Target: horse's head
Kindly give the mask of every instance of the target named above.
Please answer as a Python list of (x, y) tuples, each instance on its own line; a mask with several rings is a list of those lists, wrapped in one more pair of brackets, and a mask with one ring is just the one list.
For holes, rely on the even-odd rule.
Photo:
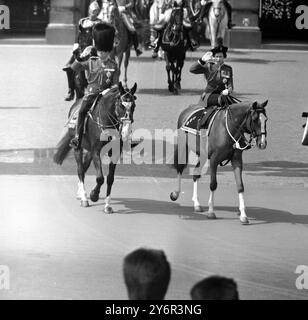
[(222, 0), (212, 0), (212, 7), (215, 17), (217, 18), (221, 16), (224, 9), (224, 5)]
[(267, 135), (266, 124), (268, 118), (267, 117), (265, 108), (268, 102), (268, 100), (266, 100), (266, 101), (262, 103), (254, 102), (251, 107), (249, 111), (249, 115), (247, 119), (246, 127), (252, 138), (256, 139), (256, 144), (259, 149), (265, 149), (267, 145), (267, 141), (266, 139)]
[(122, 138), (125, 142), (128, 138), (131, 132), (131, 127), (134, 120), (133, 119), (133, 115), (135, 108), (135, 102), (136, 98), (134, 94), (135, 94), (137, 88), (137, 84), (135, 83), (133, 87), (130, 89), (124, 89), (121, 82), (119, 84), (120, 97), (116, 106), (115, 112), (120, 122), (120, 130), (119, 130)]

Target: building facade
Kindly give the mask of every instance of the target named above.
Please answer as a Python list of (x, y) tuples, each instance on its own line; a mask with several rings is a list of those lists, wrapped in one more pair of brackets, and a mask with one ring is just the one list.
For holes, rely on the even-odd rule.
[[(295, 22), (299, 14), (296, 12), (296, 8), (301, 5), (305, 5), (308, 0), (228, 0), (233, 8), (233, 22), (235, 26), (232, 30), (228, 32), (226, 39), (227, 45), (231, 47), (236, 47), (259, 48), (263, 39), (272, 39), (301, 40), (308, 41), (308, 29), (298, 29)], [(74, 41), (76, 30), (76, 26), (80, 18), (87, 15), (87, 8), (92, 0), (0, 0), (0, 4), (4, 4), (9, 6), (11, 15), (11, 26), (10, 30), (0, 31), (9, 34), (32, 34), (45, 35), (47, 43), (52, 44), (68, 44)], [(308, 11), (308, 2), (306, 5)], [(306, 15), (308, 20), (308, 12)]]

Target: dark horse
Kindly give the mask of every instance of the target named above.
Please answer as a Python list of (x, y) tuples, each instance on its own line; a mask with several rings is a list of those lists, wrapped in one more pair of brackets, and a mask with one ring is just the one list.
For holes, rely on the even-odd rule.
[(165, 52), (166, 67), (168, 78), (168, 88), (170, 92), (177, 94), (181, 88), (181, 74), (184, 63), (187, 47), (188, 49), (187, 39), (183, 25), (183, 16), (184, 12), (182, 7), (180, 8), (176, 8), (172, 10), (170, 21), (169, 21), (163, 34), (161, 47)]
[(266, 136), (267, 136), (266, 125), (267, 118), (265, 108), (268, 102), (268, 100), (261, 104), (257, 102), (251, 103), (241, 103), (233, 104), (224, 109), (218, 110), (211, 125), (205, 135), (201, 134), (200, 138), (180, 129), (187, 120), (188, 114), (190, 114), (191, 107), (184, 110), (180, 115), (178, 121), (179, 136), (175, 151), (174, 164), (178, 174), (178, 189), (170, 194), (171, 200), (177, 200), (181, 191), (181, 176), (185, 168), (188, 164), (188, 151), (194, 151), (199, 157), (198, 162), (193, 171), (194, 190), (192, 199), (194, 203), (194, 208), (195, 212), (202, 212), (203, 210), (198, 200), (197, 184), (202, 172), (202, 168), (207, 167), (209, 162), (211, 179), (210, 184), (210, 197), (208, 203), (209, 207), (207, 215), (209, 219), (215, 219), (214, 208), (214, 193), (217, 188), (217, 167), (225, 161), (231, 161), (235, 176), (239, 197), (240, 220), (242, 224), (248, 224), (249, 222), (245, 212), (244, 195), (244, 188), (242, 178), (242, 170), (243, 166), (242, 153), (248, 145), (244, 133), (250, 134), (250, 138), (249, 143), (252, 139), (256, 139), (256, 144), (259, 149), (265, 149), (267, 145)]
[[(92, 202), (97, 202), (99, 198), (100, 189), (104, 182), (104, 179), (100, 154), (102, 149), (103, 154), (107, 153), (109, 157), (109, 170), (107, 178), (107, 189), (104, 212), (108, 213), (112, 213), (113, 211), (110, 205), (111, 198), (110, 197), (112, 187), (114, 180), (115, 169), (123, 148), (123, 142), (127, 142), (131, 131), (131, 125), (133, 121), (133, 115), (135, 108), (135, 94), (137, 87), (136, 82), (130, 90), (125, 90), (119, 82), (119, 91), (110, 89), (110, 91), (99, 97), (95, 106), (90, 114), (85, 126), (85, 132), (82, 141), (82, 150), (74, 152), (79, 180), (77, 197), (81, 199), (81, 206), (88, 207), (89, 205), (84, 185), (85, 174), (93, 160), (96, 171), (96, 185), (90, 193), (90, 198)], [(57, 146), (57, 150), (54, 156), (54, 163), (61, 164), (67, 156), (70, 150), (70, 142), (75, 133), (75, 129), (69, 128)]]

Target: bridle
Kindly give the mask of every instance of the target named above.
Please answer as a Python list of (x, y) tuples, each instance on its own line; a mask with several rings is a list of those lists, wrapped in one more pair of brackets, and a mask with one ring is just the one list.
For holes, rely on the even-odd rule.
[[(253, 114), (256, 112), (259, 118), (261, 114), (265, 117), (265, 124), (268, 119), (264, 108), (256, 108), (250, 107), (246, 114), (244, 119), (241, 124), (239, 128), (235, 128), (237, 134), (239, 134), (239, 138), (237, 140), (232, 134), (229, 128), (228, 119), (228, 115), (232, 121), (232, 115), (231, 108), (228, 106), (226, 110), (225, 118), (226, 120), (226, 128), (229, 136), (234, 142), (234, 146), (233, 144), (234, 149), (244, 150), (252, 146), (251, 142), (259, 137), (264, 135), (266, 137), (267, 133), (265, 125), (263, 130), (258, 134), (256, 130), (255, 126), (253, 126)], [(239, 142), (242, 138), (245, 142), (247, 144), (243, 147), (241, 147)], [(248, 140), (244, 134), (245, 132), (251, 135)]]
[[(134, 100), (134, 96), (129, 92), (124, 92), (123, 95), (119, 94), (117, 98), (116, 97), (114, 116), (111, 112), (107, 112), (107, 116), (111, 123), (110, 125), (106, 125), (102, 124), (101, 110), (101, 106), (98, 111), (98, 115), (97, 120), (94, 119), (92, 113), (90, 112), (88, 113), (91, 120), (98, 125), (99, 128), (103, 131), (107, 129), (114, 129), (118, 131), (118, 133), (121, 133), (123, 125), (128, 122), (132, 122), (130, 115), (131, 109), (133, 110), (135, 106)], [(122, 105), (125, 109), (125, 115), (123, 116), (120, 115), (118, 110)], [(131, 98), (131, 101), (125, 101), (123, 100), (125, 96), (127, 96), (128, 94)]]

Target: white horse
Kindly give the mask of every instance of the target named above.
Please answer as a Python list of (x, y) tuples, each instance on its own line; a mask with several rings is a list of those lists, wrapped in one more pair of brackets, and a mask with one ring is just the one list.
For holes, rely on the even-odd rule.
[[(150, 40), (153, 44), (156, 37), (156, 32), (154, 29), (155, 24), (156, 24), (163, 19), (164, 15), (163, 11), (162, 13), (163, 6), (167, 4), (170, 1), (168, 0), (154, 0), (154, 1), (150, 8), (149, 15), (150, 33), (151, 31)], [(163, 57), (163, 52), (161, 48), (160, 47), (158, 54), (159, 58), (162, 59)]]
[(227, 10), (222, 0), (211, 0), (204, 5), (210, 6), (208, 16), (204, 18), (206, 24), (206, 28), (205, 35), (211, 42), (211, 46), (212, 48), (216, 47), (219, 43), (219, 38), (222, 38), (222, 44), (228, 24), (228, 19)]

